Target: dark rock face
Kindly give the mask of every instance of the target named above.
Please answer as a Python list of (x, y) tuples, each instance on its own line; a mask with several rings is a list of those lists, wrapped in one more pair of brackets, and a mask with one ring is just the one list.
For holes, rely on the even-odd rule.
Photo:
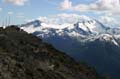
[(104, 78), (99, 76), (93, 68), (86, 66), (88, 65), (80, 64), (76, 63), (73, 59), (61, 52), (55, 49), (50, 45), (46, 43), (34, 36), (25, 32), (14, 26), (10, 26), (12, 27), (7, 27), (6, 29), (0, 28), (0, 79), (104, 79)]

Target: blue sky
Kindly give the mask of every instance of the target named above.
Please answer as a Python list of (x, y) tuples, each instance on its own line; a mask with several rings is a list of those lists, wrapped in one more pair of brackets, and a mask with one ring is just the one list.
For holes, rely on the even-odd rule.
[[(14, 24), (19, 24), (23, 23), (27, 20), (38, 18), (40, 16), (47, 16), (59, 14), (63, 13), (72, 14), (72, 13), (76, 14), (83, 15), (83, 14), (90, 17), (96, 18), (99, 16), (97, 15), (102, 16), (103, 16), (104, 12), (104, 11), (108, 11), (112, 16), (113, 9), (109, 9), (109, 6), (102, 8), (104, 7), (98, 8), (100, 7), (95, 5), (101, 4), (100, 5), (100, 6), (109, 5), (113, 5), (109, 3), (108, 4), (103, 4), (102, 1), (104, 2), (106, 0), (26, 0), (28, 1), (24, 0), (0, 0), (0, 7), (2, 10), (0, 12), (0, 19), (1, 17), (0, 23), (2, 24), (9, 15), (11, 18), (11, 23)], [(116, 13), (119, 17), (119, 12), (114, 11), (114, 13)], [(113, 3), (114, 3), (113, 0), (109, 0), (108, 1), (108, 2), (110, 1)], [(85, 5), (83, 6), (81, 8), (81, 5)], [(92, 6), (90, 9), (89, 6)], [(98, 4), (95, 3), (98, 2)], [(119, 0), (115, 0), (117, 1)], [(94, 6), (96, 7), (93, 7)]]

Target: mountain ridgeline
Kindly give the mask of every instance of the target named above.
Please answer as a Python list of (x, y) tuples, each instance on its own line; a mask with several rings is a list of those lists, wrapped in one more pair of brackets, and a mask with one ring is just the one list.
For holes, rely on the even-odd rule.
[[(57, 50), (53, 48), (53, 46), (44, 42), (36, 37), (30, 34), (29, 34), (15, 26), (10, 26), (3, 29), (1, 26), (0, 31), (0, 79), (105, 79), (97, 74), (94, 68), (92, 68), (84, 64), (77, 63), (70, 57), (64, 53)], [(110, 78), (105, 78), (108, 79)]]
[[(89, 65), (95, 67), (97, 71), (101, 74), (106, 74), (111, 76), (112, 78), (113, 79), (120, 79), (120, 74), (119, 76), (120, 70), (120, 32), (120, 27), (115, 26), (111, 27), (109, 27), (96, 20), (90, 19), (92, 20), (86, 20), (77, 22), (73, 24), (52, 24), (39, 21), (38, 20), (36, 21), (31, 22), (31, 25), (25, 24), (25, 26), (21, 26), (21, 29), (38, 37), (44, 41), (51, 44), (57, 49), (64, 52), (68, 55), (75, 59), (77, 61), (83, 61), (87, 63)], [(36, 24), (39, 24), (37, 27)]]

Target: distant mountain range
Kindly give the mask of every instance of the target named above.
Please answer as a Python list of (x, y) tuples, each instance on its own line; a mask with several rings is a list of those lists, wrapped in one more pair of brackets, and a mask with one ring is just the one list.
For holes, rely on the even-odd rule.
[(84, 61), (88, 63), (89, 65), (93, 66), (102, 74), (106, 74), (110, 75), (113, 79), (120, 79), (119, 72), (120, 74), (120, 28), (118, 27), (113, 28), (106, 26), (100, 22), (94, 19), (90, 19), (92, 20), (87, 20), (76, 22), (78, 23), (70, 24), (53, 24), (41, 22), (40, 20), (36, 20), (29, 23), (24, 24), (20, 26), (23, 30), (36, 36), (53, 45), (57, 49), (67, 53), (69, 55), (78, 61)]

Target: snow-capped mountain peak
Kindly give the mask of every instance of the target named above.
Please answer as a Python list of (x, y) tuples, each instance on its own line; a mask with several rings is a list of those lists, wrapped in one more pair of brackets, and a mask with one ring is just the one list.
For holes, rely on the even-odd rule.
[(91, 34), (98, 34), (102, 32), (105, 32), (107, 27), (105, 28), (103, 24), (96, 20), (87, 20), (89, 21), (78, 22), (75, 24), (74, 25), (79, 28), (86, 32), (90, 33)]
[(114, 45), (119, 46), (119, 45), (116, 40), (114, 36), (109, 34), (102, 34), (98, 36), (94, 39), (99, 39), (100, 41), (104, 41), (113, 43)]
[(49, 28), (62, 30), (65, 29), (71, 30), (72, 28), (72, 30), (77, 28), (77, 30), (80, 29), (85, 32), (91, 34), (98, 34), (102, 32), (106, 31), (106, 29), (103, 24), (96, 20), (89, 20), (80, 22), (80, 21), (74, 24), (65, 23), (63, 24), (56, 24), (48, 23), (44, 23), (38, 20), (37, 20), (30, 22), (22, 25), (22, 27), (26, 28), (27, 27), (28, 28), (32, 26), (35, 28), (39, 28), (38, 27), (42, 29), (45, 28), (43, 29), (48, 29)]
[[(104, 26), (105, 25), (96, 20), (88, 20), (80, 22), (80, 21), (74, 24), (65, 23), (63, 24), (55, 24), (42, 22), (38, 20), (36, 20), (31, 22), (30, 22), (26, 24), (24, 24), (21, 26), (21, 30), (22, 29), (28, 32), (29, 33), (36, 33), (37, 31), (37, 36), (47, 38), (45, 37), (57, 36), (55, 35), (62, 36), (77, 37), (85, 37), (85, 39), (94, 40), (92, 39), (96, 40), (94, 39), (100, 39), (102, 41), (110, 41), (114, 43), (115, 45), (119, 46), (119, 45), (114, 38), (116, 37), (113, 37), (117, 34), (119, 34), (120, 32), (118, 32), (114, 34), (114, 30), (116, 29), (110, 28), (108, 29), (110, 30), (106, 29), (109, 27)], [(117, 29), (119, 31), (120, 31), (118, 27)]]

